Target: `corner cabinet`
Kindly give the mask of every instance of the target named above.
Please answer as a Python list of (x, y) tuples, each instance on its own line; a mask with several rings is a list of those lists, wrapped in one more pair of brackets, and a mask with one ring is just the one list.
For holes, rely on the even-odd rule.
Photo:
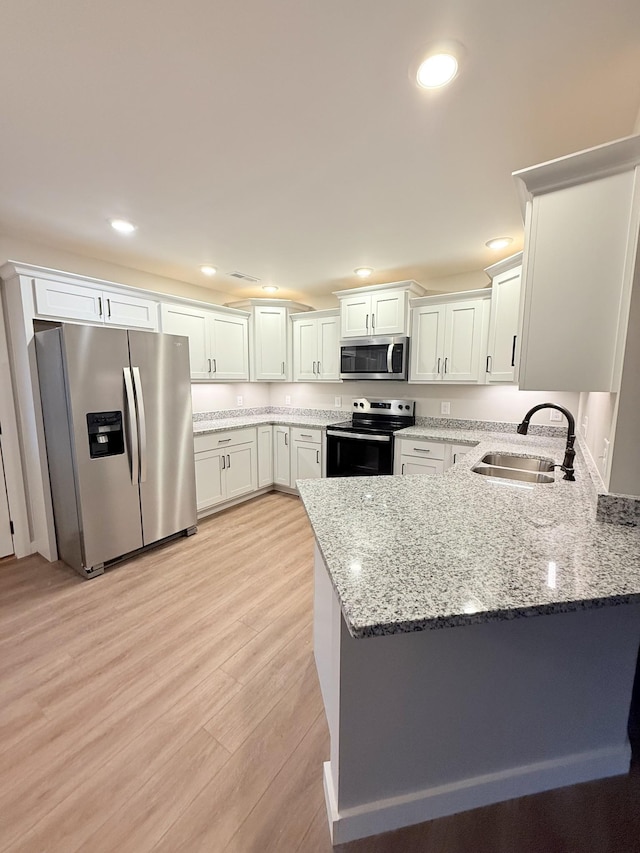
[(293, 381), (339, 381), (339, 330), (340, 318), (338, 309), (337, 310), (315, 311), (292, 315), (293, 335)]
[(318, 478), (322, 476), (323, 466), (323, 455), (322, 430), (318, 428), (306, 428), (275, 425), (273, 429), (274, 439), (274, 452), (273, 481), (276, 486), (284, 487), (284, 490), (293, 490), (297, 479)]
[(181, 304), (163, 303), (161, 307), (161, 326), (164, 333), (186, 335), (189, 340), (191, 375), (192, 380), (227, 381), (249, 381), (248, 313), (236, 311), (213, 311)]
[(485, 270), (492, 280), (487, 361), (487, 383), (514, 382), (516, 374), (516, 355), (519, 325), (522, 267), (522, 252), (495, 264)]
[(525, 243), (523, 261), (524, 288), (519, 383), (521, 390), (616, 391), (619, 387), (627, 335), (633, 279), (638, 273), (638, 239), (640, 228), (640, 136), (633, 136), (513, 173), (520, 189), (525, 215)]
[(422, 383), (430, 382), (484, 384), (486, 375), (486, 358), (490, 303), (490, 290), (457, 293), (449, 297), (449, 301), (443, 301), (443, 297), (428, 297), (412, 300), (412, 330), (411, 337), (409, 382)]
[(374, 286), (335, 292), (340, 302), (341, 338), (399, 335), (407, 335), (409, 327), (409, 297), (424, 295), (424, 289), (414, 281), (402, 281)]

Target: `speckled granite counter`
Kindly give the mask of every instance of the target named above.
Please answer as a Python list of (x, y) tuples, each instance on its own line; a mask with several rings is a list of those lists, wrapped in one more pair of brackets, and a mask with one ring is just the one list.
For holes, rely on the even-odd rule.
[(194, 435), (198, 435), (223, 431), (227, 430), (267, 424), (275, 424), (306, 428), (318, 427), (322, 428), (345, 420), (345, 416), (338, 413), (332, 416), (298, 415), (294, 413), (287, 415), (268, 413), (255, 415), (237, 416), (226, 418), (216, 418), (208, 420), (194, 421)]
[(553, 484), (531, 486), (479, 476), (470, 469), (485, 453), (495, 451), (544, 456), (562, 462), (564, 439), (549, 437), (415, 426), (398, 434), (419, 439), (478, 444), (444, 475), (306, 480), (297, 484), (351, 635), (355, 638), (502, 620), (640, 601), (640, 529), (596, 521), (595, 498), (598, 491), (579, 449), (576, 459), (576, 482), (564, 481), (559, 471)]

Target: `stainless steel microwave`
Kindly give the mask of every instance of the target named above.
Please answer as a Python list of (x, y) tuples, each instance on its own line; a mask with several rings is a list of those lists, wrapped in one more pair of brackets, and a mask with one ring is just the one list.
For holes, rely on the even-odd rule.
[(340, 341), (340, 378), (344, 380), (408, 380), (408, 360), (409, 338), (405, 336), (375, 336), (377, 337), (351, 339)]

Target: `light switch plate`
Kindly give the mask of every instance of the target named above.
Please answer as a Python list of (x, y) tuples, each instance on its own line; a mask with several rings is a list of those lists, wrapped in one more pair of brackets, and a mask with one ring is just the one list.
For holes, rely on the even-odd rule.
[(562, 413), (556, 410), (550, 410), (550, 421), (559, 422), (557, 421), (562, 421)]
[(440, 413), (443, 415), (449, 415), (450, 413), (450, 402), (441, 402), (440, 407)]
[(285, 405), (291, 405), (291, 396), (289, 395), (285, 395)]
[(237, 405), (241, 407), (242, 405), (243, 407), (243, 396), (241, 395), (237, 395)]
[(342, 407), (342, 400), (341, 396), (335, 396), (334, 401), (334, 407), (338, 409)]
[(588, 426), (589, 417), (586, 414), (583, 418), (582, 425), (582, 431), (583, 437), (587, 438)]

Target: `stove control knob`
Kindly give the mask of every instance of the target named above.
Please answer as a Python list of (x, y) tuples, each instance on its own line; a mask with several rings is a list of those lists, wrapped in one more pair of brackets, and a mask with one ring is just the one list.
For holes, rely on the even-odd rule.
[(362, 402), (360, 402), (359, 406), (361, 407), (359, 408), (364, 408), (364, 403)]
[(357, 407), (358, 405), (357, 401), (356, 403), (355, 401), (353, 404), (354, 407)]

